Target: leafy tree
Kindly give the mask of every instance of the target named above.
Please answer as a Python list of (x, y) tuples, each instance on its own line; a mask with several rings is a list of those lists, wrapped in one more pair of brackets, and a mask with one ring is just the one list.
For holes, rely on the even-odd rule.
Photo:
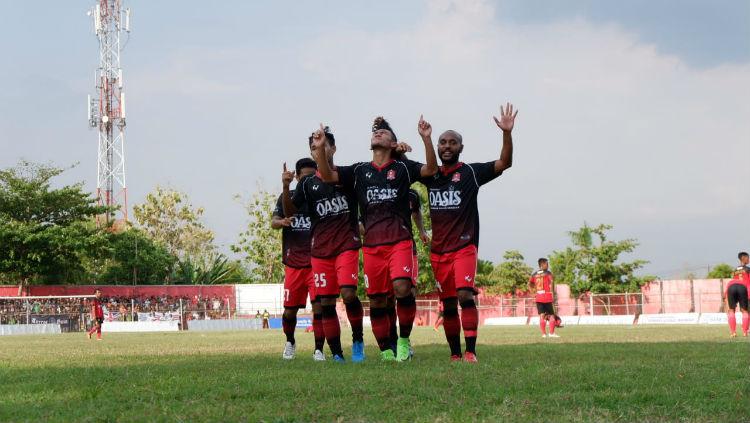
[(112, 211), (96, 205), (96, 201), (90, 194), (83, 191), (82, 182), (56, 189), (51, 187), (52, 180), (63, 173), (65, 169), (43, 164), (36, 164), (21, 160), (15, 167), (0, 170), (0, 272), (22, 284), (37, 283), (58, 283), (78, 281), (86, 276), (85, 262), (107, 252), (107, 233), (94, 223), (95, 217)]
[(638, 290), (640, 286), (652, 279), (651, 277), (638, 277), (634, 275), (635, 271), (643, 267), (648, 262), (644, 260), (636, 260), (629, 262), (618, 262), (620, 255), (633, 252), (639, 243), (633, 239), (627, 239), (619, 241), (608, 240), (606, 234), (613, 226), (604, 224), (593, 227), (585, 225), (577, 231), (568, 232), (573, 245), (562, 251), (553, 252), (550, 257), (550, 264), (557, 282), (569, 284), (571, 291), (575, 296), (587, 292), (597, 293), (630, 292)]
[(249, 221), (245, 230), (239, 236), (238, 242), (230, 247), (232, 251), (243, 255), (242, 260), (249, 265), (249, 279), (251, 283), (283, 283), (284, 268), (281, 259), (281, 231), (271, 229), (271, 220), (278, 196), (266, 190), (258, 183), (258, 189), (244, 206), (249, 216)]
[(713, 267), (708, 274), (706, 278), (713, 279), (728, 279), (733, 277), (734, 269), (731, 265), (725, 263), (721, 263)]
[(217, 284), (228, 284), (242, 282), (242, 267), (238, 262), (230, 261), (225, 256), (218, 254), (207, 264), (197, 263), (188, 258), (180, 261), (177, 266), (172, 278), (176, 284), (198, 284), (202, 285)]
[[(419, 238), (419, 231), (416, 225), (412, 221), (412, 231), (415, 237), (417, 244), (417, 254), (419, 269), (419, 274), (417, 284), (418, 293), (422, 294), (436, 291), (436, 283), (431, 264), (430, 255), (430, 245), (423, 243)], [(426, 187), (420, 183), (414, 183), (411, 187), (419, 194), (420, 198), (422, 219), (424, 227), (428, 234), (431, 233), (431, 221), (430, 217), (428, 196)]]
[(518, 250), (509, 250), (504, 253), (503, 258), (505, 261), (494, 267), (488, 278), (495, 283), (487, 288), (487, 292), (491, 293), (510, 294), (514, 294), (519, 291), (526, 291), (528, 286), (528, 282), (533, 269), (525, 263), (523, 255)]
[(157, 186), (154, 192), (148, 194), (144, 203), (133, 207), (134, 215), (138, 224), (152, 239), (166, 247), (169, 253), (179, 258), (206, 263), (213, 259), (216, 249), (213, 243), (214, 233), (205, 227), (201, 221), (204, 211), (202, 207), (193, 207), (185, 193)]
[(97, 277), (98, 282), (113, 284), (161, 284), (166, 282), (178, 258), (168, 251), (166, 247), (150, 238), (146, 232), (137, 228), (130, 228), (121, 232), (110, 234), (109, 238), (110, 252), (100, 267), (104, 269)]

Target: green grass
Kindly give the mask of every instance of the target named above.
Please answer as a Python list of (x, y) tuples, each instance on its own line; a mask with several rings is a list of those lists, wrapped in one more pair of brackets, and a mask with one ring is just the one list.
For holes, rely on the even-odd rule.
[[(283, 338), (281, 331), (202, 333), (106, 334), (103, 342), (88, 341), (83, 334), (0, 337), (0, 421), (494, 421), (528, 421), (551, 422), (582, 421), (750, 421), (750, 344), (746, 338), (730, 340), (726, 327), (568, 327), (558, 331), (564, 338), (544, 341), (535, 327), (480, 328), (479, 365), (448, 362), (448, 350), (442, 335), (426, 328), (416, 328), (413, 338), (417, 357), (410, 363), (379, 363), (372, 336), (366, 336), (368, 361), (361, 364), (316, 363), (311, 361), (312, 334), (297, 333), (298, 357), (290, 363), (280, 360)], [(345, 334), (345, 351), (351, 343)]]

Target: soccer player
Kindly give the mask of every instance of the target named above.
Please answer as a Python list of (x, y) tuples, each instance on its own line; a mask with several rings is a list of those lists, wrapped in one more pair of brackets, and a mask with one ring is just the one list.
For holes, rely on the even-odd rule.
[[(531, 287), (535, 292), (535, 300), (540, 321), (539, 323), (543, 338), (551, 337), (557, 339), (560, 335), (555, 334), (555, 329), (558, 325), (558, 320), (554, 311), (553, 303), (554, 301), (554, 280), (553, 275), (549, 270), (549, 264), (547, 258), (540, 258), (538, 261), (539, 268), (531, 277), (529, 282)], [(547, 334), (546, 325), (549, 320), (549, 334)]]
[[(513, 106), (508, 103), (506, 109), (501, 108), (500, 119), (494, 118), (495, 123), (502, 132), (502, 147), (499, 159), (484, 163), (464, 164), (458, 160), (463, 150), (462, 135), (452, 130), (442, 133), (438, 141), (438, 155), (442, 163), (439, 172), (432, 177), (422, 178), (421, 182), (428, 188), (430, 210), (432, 225), (431, 262), (443, 307), (443, 325), (451, 353), (451, 361), (477, 362), (476, 349), (478, 314), (474, 298), (476, 293), (475, 282), (479, 236), (479, 220), (477, 198), (479, 187), (495, 179), (511, 166), (513, 149), (511, 134), (517, 112), (513, 113)], [(466, 352), (462, 357), (460, 337), (461, 327), (465, 333)], [(461, 317), (457, 312), (461, 304)]]
[[(374, 121), (370, 143), (373, 161), (335, 168), (329, 165), (326, 149), (322, 148), (324, 140), (322, 128), (315, 133), (313, 142), (314, 150), (313, 154), (323, 181), (342, 185), (346, 188), (355, 191), (365, 229), (363, 252), (364, 262), (365, 284), (371, 307), (370, 314), (372, 329), (381, 351), (381, 359), (385, 361), (405, 361), (409, 359), (411, 343), (409, 339), (416, 313), (416, 299), (412, 289), (416, 282), (413, 277), (413, 245), (409, 201), (409, 187), (421, 177), (431, 177), (437, 170), (437, 163), (431, 139), (431, 125), (420, 117), (418, 129), (426, 150), (426, 164), (408, 160), (394, 160), (398, 143), (396, 135), (386, 120), (379, 116)], [(396, 355), (390, 347), (390, 318), (387, 312), (387, 298), (392, 290), (395, 295), (399, 329)]]
[(739, 302), (742, 315), (742, 328), (743, 336), (747, 337), (750, 326), (750, 315), (748, 312), (748, 306), (750, 295), (750, 266), (747, 265), (750, 263), (750, 255), (746, 252), (739, 252), (738, 257), (740, 264), (735, 270), (733, 278), (727, 285), (725, 291), (725, 298), (727, 309), (727, 314), (730, 331), (730, 337), (736, 337), (736, 307)]
[(100, 341), (102, 340), (102, 334), (101, 327), (103, 323), (104, 319), (104, 314), (102, 302), (100, 301), (101, 295), (101, 290), (96, 289), (94, 293), (95, 297), (92, 301), (91, 308), (91, 317), (93, 325), (91, 329), (87, 332), (87, 336), (90, 340), (92, 335), (95, 331), (97, 334), (97, 340)]
[[(294, 334), (296, 326), (298, 309), (306, 307), (306, 300), (309, 295), (313, 311), (313, 329), (315, 346), (313, 357), (314, 361), (325, 361), (323, 346), (325, 339), (322, 324), (322, 310), (320, 302), (315, 296), (315, 289), (310, 259), (310, 239), (311, 217), (305, 205), (292, 216), (288, 218), (284, 215), (282, 199), (280, 194), (272, 218), (272, 229), (282, 229), (282, 261), (285, 266), (284, 293), (284, 312), (282, 316), (282, 325), (286, 340), (282, 356), (283, 359), (293, 359), (296, 351), (296, 344)], [(297, 183), (301, 179), (315, 173), (317, 166), (311, 158), (304, 158), (296, 161), (294, 173), (287, 171), (285, 163), (282, 178), (296, 178)]]
[[(292, 197), (289, 191), (290, 177), (283, 180), (283, 207), (285, 216), (290, 217), (300, 209), (306, 206), (311, 218), (311, 263), (316, 297), (321, 303), (323, 330), (334, 360), (338, 362), (344, 361), (340, 337), (340, 325), (336, 309), (337, 298), (341, 295), (352, 330), (352, 361), (361, 363), (365, 358), (363, 336), (363, 307), (357, 295), (357, 290), (359, 267), (359, 251), (361, 244), (358, 230), (356, 200), (352, 190), (346, 189), (339, 184), (330, 184), (322, 181), (319, 171), (300, 180)], [(333, 157), (336, 151), (335, 136), (326, 128), (322, 128), (323, 137), (316, 145), (318, 149), (326, 152), (327, 168), (334, 168)], [(315, 147), (312, 135), (308, 140), (311, 150)]]

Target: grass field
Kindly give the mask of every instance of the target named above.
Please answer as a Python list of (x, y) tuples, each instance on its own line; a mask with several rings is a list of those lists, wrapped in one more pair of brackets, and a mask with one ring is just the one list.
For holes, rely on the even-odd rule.
[(413, 336), (417, 356), (409, 363), (380, 363), (371, 337), (366, 337), (368, 360), (360, 364), (315, 363), (311, 361), (312, 334), (297, 333), (298, 355), (294, 361), (284, 363), (280, 357), (284, 337), (280, 331), (203, 333), (106, 334), (103, 342), (88, 341), (83, 334), (0, 337), (0, 421), (460, 421), (528, 421), (551, 422), (582, 421), (750, 421), (750, 343), (747, 338), (729, 340), (726, 327), (568, 327), (561, 330), (562, 339), (544, 340), (533, 327), (481, 328), (478, 350), (480, 364), (450, 363), (443, 336), (427, 328), (417, 328)]

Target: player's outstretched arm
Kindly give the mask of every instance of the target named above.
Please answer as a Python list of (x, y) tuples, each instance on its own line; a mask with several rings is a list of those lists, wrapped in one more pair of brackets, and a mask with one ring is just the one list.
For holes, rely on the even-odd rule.
[(510, 103), (506, 103), (506, 107), (500, 106), (500, 118), (492, 116), (497, 126), (502, 130), (503, 136), (503, 143), (499, 159), (495, 161), (494, 169), (496, 174), (499, 174), (512, 166), (513, 147), (512, 136), (511, 134), (514, 126), (514, 122), (518, 111), (513, 109), (513, 105)]
[[(282, 180), (282, 202), (283, 212), (286, 219), (291, 218), (297, 210), (291, 198), (291, 195), (289, 190), (289, 186), (294, 178), (294, 171), (287, 171), (286, 161), (283, 165)], [(272, 226), (275, 230), (279, 228), (274, 227), (272, 222)], [(289, 226), (288, 224), (283, 226)]]
[(422, 241), (425, 245), (430, 245), (430, 239), (429, 235), (425, 229), (422, 214), (416, 211), (411, 214), (413, 220), (416, 225), (419, 232), (419, 236)]
[(426, 158), (426, 162), (422, 167), (420, 171), (420, 176), (425, 177), (429, 177), (435, 175), (438, 170), (437, 158), (432, 140), (431, 141), (432, 128), (430, 123), (424, 120), (421, 114), (418, 124), (418, 132), (424, 143)]
[(333, 170), (329, 164), (329, 159), (325, 147), (326, 140), (325, 129), (321, 122), (320, 128), (313, 133), (313, 140), (311, 146), (311, 151), (313, 158), (316, 162), (321, 179), (325, 182), (334, 184), (339, 182), (339, 176), (337, 171)]

